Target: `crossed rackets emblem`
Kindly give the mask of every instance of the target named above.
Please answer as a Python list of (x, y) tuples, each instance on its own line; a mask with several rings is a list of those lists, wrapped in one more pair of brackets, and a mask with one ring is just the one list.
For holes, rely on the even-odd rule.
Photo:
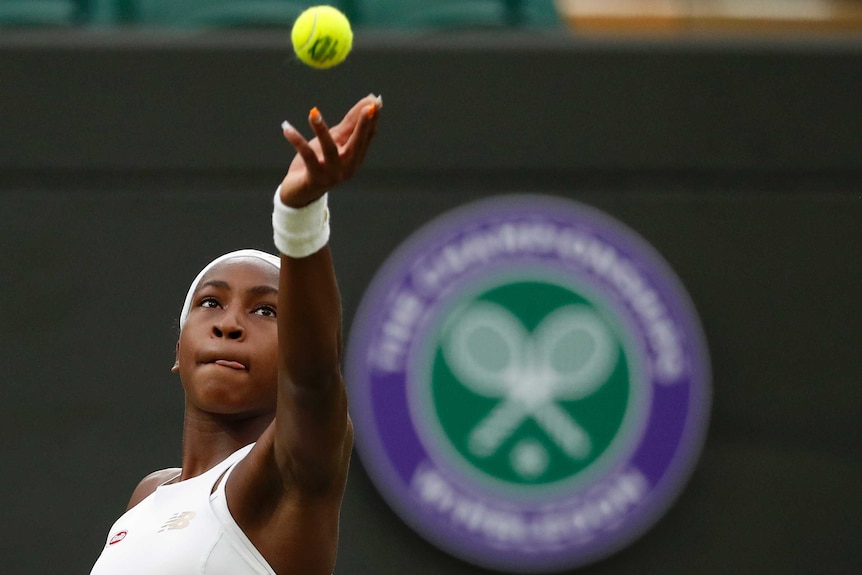
[(497, 452), (505, 441), (512, 436), (525, 421), (532, 418), (555, 444), (572, 459), (588, 458), (592, 449), (591, 437), (558, 402), (583, 399), (595, 393), (607, 380), (615, 365), (618, 352), (614, 337), (596, 312), (585, 305), (567, 305), (552, 312), (531, 332), (507, 309), (494, 303), (477, 301), (454, 313), (444, 329), (443, 353), (453, 373), (466, 388), (479, 395), (500, 399), (496, 406), (470, 431), (467, 448), (476, 456), (487, 457)]

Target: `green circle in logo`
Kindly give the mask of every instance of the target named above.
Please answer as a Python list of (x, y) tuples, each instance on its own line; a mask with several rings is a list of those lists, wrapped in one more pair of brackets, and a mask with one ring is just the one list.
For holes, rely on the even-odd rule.
[(425, 412), (452, 452), (476, 475), (513, 488), (536, 489), (570, 481), (598, 462), (612, 447), (631, 413), (632, 393), (630, 362), (625, 344), (606, 312), (581, 290), (541, 278), (521, 278), (487, 285), (448, 306), (431, 332), (426, 348), (430, 357), (424, 377), (430, 393), (431, 413)]

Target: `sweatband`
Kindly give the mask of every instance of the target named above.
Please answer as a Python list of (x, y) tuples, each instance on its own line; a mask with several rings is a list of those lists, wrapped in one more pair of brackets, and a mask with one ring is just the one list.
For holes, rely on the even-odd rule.
[(327, 193), (308, 205), (301, 208), (294, 208), (284, 205), (280, 198), (280, 185), (274, 196), (274, 206), (272, 220), (275, 245), (282, 254), (295, 258), (301, 258), (306, 257), (318, 251), (327, 244), (330, 234), (328, 199)]

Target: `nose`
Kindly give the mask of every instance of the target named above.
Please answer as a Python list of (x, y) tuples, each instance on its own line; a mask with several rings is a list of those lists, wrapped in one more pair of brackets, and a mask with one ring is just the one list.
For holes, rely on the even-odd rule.
[(241, 322), (239, 322), (233, 313), (225, 312), (215, 322), (212, 327), (212, 333), (215, 338), (224, 338), (234, 340), (238, 340), (242, 338), (245, 332)]

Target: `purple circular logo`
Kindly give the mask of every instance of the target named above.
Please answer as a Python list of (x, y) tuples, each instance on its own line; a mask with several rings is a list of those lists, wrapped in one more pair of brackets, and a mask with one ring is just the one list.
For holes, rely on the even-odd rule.
[(605, 214), (571, 200), (537, 195), (512, 195), (483, 200), (449, 212), (419, 230), (392, 254), (374, 279), (360, 305), (348, 340), (346, 368), (358, 453), (379, 492), (405, 523), (442, 550), (477, 565), (506, 572), (546, 572), (572, 568), (605, 558), (640, 537), (667, 511), (685, 484), (700, 453), (708, 421), (711, 394), (708, 352), (697, 315), (681, 283), (660, 255), (637, 234)]

